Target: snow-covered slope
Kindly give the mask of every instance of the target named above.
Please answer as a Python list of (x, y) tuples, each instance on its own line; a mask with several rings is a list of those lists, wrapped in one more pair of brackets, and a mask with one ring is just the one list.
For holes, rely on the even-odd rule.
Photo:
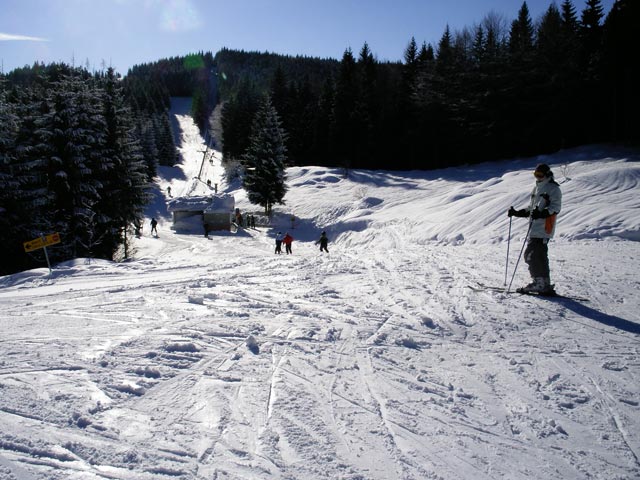
[[(0, 479), (319, 479), (553, 479), (586, 478), (627, 479), (640, 478), (640, 309), (638, 272), (640, 219), (638, 155), (596, 146), (553, 155), (430, 172), (348, 172), (323, 168), (290, 168), (287, 204), (278, 208), (270, 226), (210, 237), (174, 233), (163, 199), (168, 184), (175, 195), (207, 193), (206, 183), (193, 181), (202, 166), (202, 139), (184, 112), (175, 117), (182, 140), (183, 165), (160, 172), (156, 201), (148, 213), (160, 218), (159, 239), (146, 234), (135, 242), (135, 260), (123, 263), (81, 260), (56, 267), (51, 279), (44, 268), (0, 278)], [(467, 288), (479, 282), (501, 286), (505, 279), (509, 205), (524, 206), (533, 183), (532, 169), (539, 161), (549, 162), (562, 184), (564, 206), (550, 251), (552, 277), (559, 291), (589, 297), (590, 301), (548, 300)], [(262, 218), (243, 193), (223, 178), (217, 152), (203, 176), (235, 195), (239, 207)], [(508, 269), (509, 280), (522, 243), (526, 220), (514, 218)], [(273, 254), (273, 234), (288, 229), (295, 237), (292, 256)], [(321, 254), (314, 243), (323, 229), (330, 235), (329, 254)], [(529, 278), (521, 263), (513, 281), (519, 286)]]

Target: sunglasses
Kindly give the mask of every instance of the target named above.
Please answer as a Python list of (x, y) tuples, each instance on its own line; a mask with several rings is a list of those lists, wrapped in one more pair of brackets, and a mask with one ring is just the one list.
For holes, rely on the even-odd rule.
[(533, 172), (534, 176), (538, 179), (541, 179), (545, 178), (545, 173), (539, 171), (535, 171)]

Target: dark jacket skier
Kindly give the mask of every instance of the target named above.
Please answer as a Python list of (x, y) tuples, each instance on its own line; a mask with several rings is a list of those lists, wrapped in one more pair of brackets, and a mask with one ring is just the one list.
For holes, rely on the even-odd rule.
[(158, 233), (157, 230), (157, 222), (155, 218), (152, 218), (151, 223), (151, 234), (153, 235), (154, 231), (156, 235), (156, 237)]
[(277, 254), (281, 254), (282, 237), (282, 233), (280, 232), (278, 232), (275, 238), (275, 253)]
[(525, 209), (515, 210), (512, 206), (508, 212), (508, 217), (529, 217), (531, 222), (528, 242), (524, 254), (525, 261), (528, 265), (533, 282), (519, 289), (526, 293), (535, 293), (551, 295), (555, 294), (554, 287), (550, 281), (550, 277), (548, 257), (548, 242), (553, 236), (555, 229), (557, 215), (561, 209), (562, 195), (559, 185), (555, 182), (553, 173), (548, 165), (539, 163), (534, 172), (536, 183), (532, 191), (529, 207)]
[(328, 249), (327, 247), (328, 243), (328, 239), (325, 231), (323, 231), (318, 241), (316, 241), (316, 245), (320, 244), (320, 252), (324, 251), (328, 253)]

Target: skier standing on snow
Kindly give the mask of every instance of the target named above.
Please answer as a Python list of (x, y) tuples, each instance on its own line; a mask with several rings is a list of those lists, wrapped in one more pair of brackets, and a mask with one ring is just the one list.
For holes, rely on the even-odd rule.
[(555, 182), (553, 173), (547, 164), (538, 164), (534, 172), (536, 183), (532, 191), (529, 207), (525, 209), (515, 210), (513, 206), (508, 211), (508, 217), (530, 217), (530, 227), (528, 243), (524, 253), (524, 258), (527, 263), (533, 282), (518, 290), (524, 293), (538, 293), (544, 295), (553, 295), (555, 291), (550, 279), (548, 256), (548, 242), (553, 236), (555, 230), (556, 218), (561, 208), (562, 195), (559, 185)]
[(287, 254), (292, 254), (292, 249), (291, 245), (294, 239), (287, 231), (284, 238), (283, 237), (283, 242), (285, 245), (285, 249)]
[(325, 231), (323, 231), (318, 241), (316, 241), (316, 245), (320, 244), (320, 252), (324, 251), (328, 253), (328, 249), (327, 247), (328, 243), (328, 239)]
[(277, 254), (281, 254), (282, 237), (282, 233), (280, 232), (278, 232), (275, 238), (275, 253)]
[(157, 237), (158, 234), (157, 229), (157, 222), (155, 218), (152, 218), (151, 223), (151, 234), (153, 235), (154, 231)]

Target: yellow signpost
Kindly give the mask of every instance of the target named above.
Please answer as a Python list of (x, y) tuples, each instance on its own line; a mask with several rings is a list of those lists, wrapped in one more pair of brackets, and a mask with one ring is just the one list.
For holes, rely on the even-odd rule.
[(26, 242), (24, 242), (24, 246), (25, 252), (30, 252), (44, 247), (44, 244), (43, 237), (42, 237)]
[(51, 245), (56, 244), (61, 242), (59, 233), (54, 233), (44, 236), (40, 237), (24, 243), (25, 252), (29, 252), (35, 250)]
[(46, 248), (47, 246), (56, 244), (61, 242), (59, 233), (53, 233), (48, 235), (40, 237), (24, 243), (23, 244), (25, 252), (30, 252), (38, 249), (43, 248), (49, 269), (51, 275), (51, 268), (48, 255)]

